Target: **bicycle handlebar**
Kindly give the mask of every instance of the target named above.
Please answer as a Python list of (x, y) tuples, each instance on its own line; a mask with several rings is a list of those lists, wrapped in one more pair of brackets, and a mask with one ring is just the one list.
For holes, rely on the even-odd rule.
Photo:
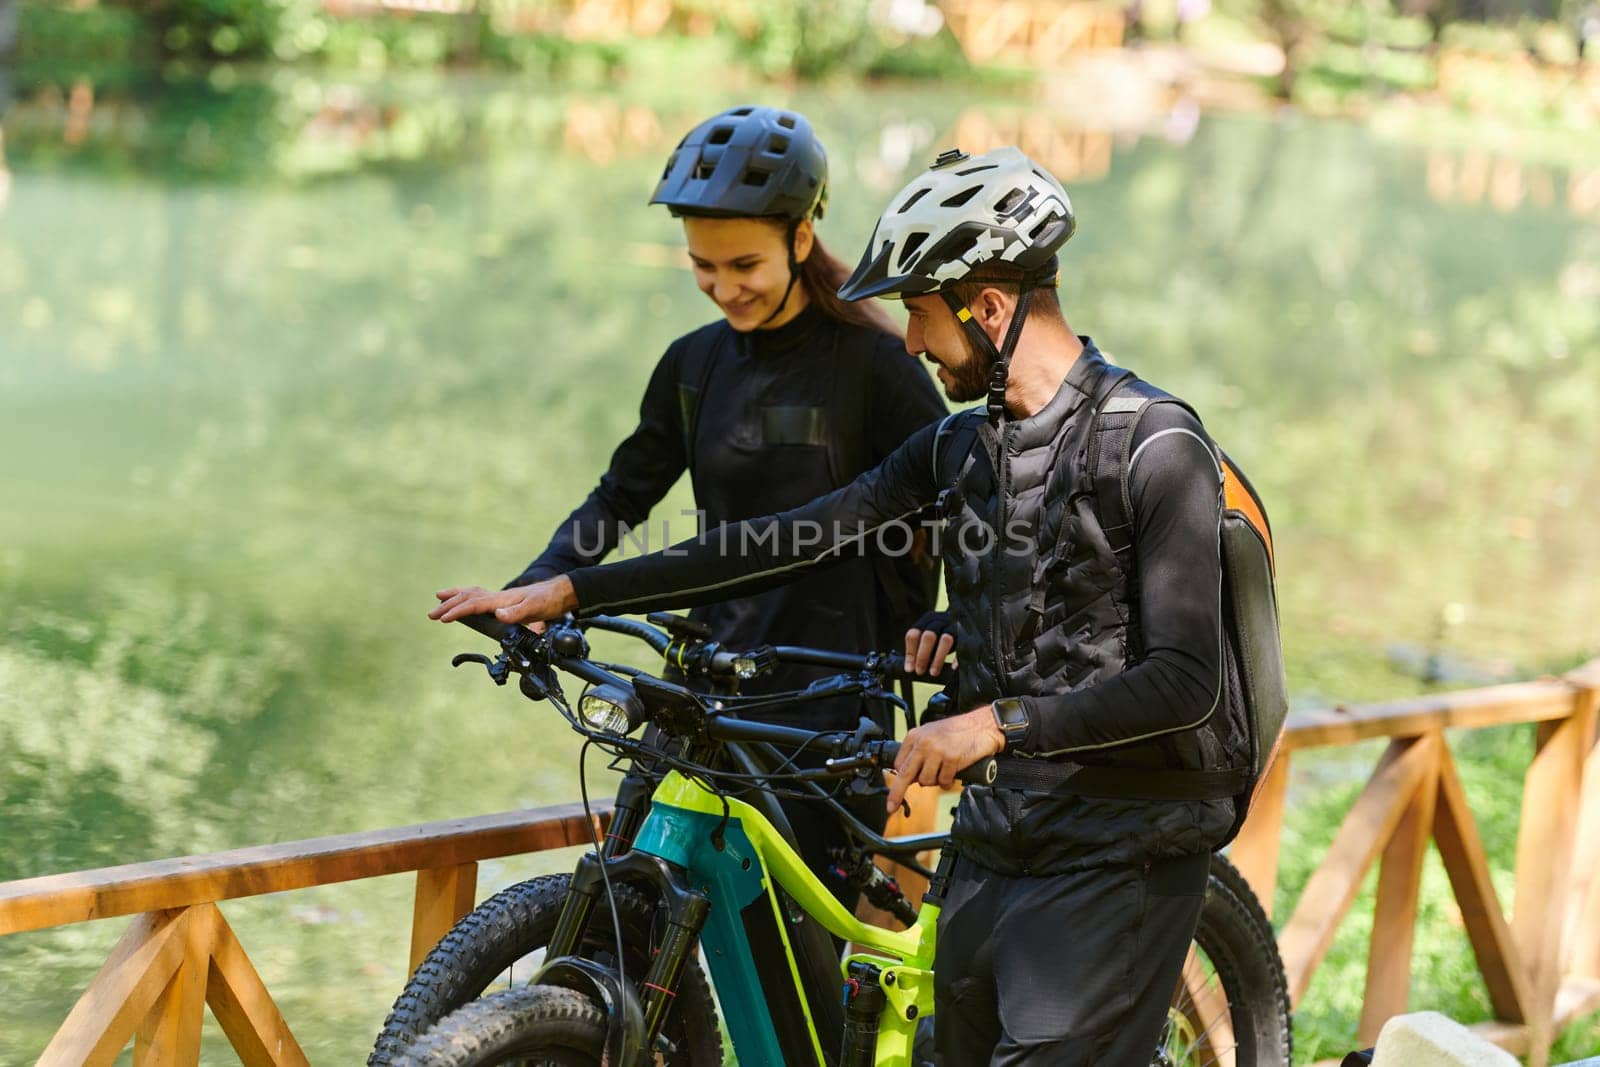
[[(864, 767), (892, 768), (901, 744), (893, 740), (870, 740), (851, 753), (851, 735), (837, 732), (824, 733), (748, 720), (713, 712), (705, 716), (706, 735), (714, 740), (739, 743), (770, 743), (801, 750), (824, 750), (843, 757), (834, 773), (852, 773)], [(517, 624), (505, 623), (491, 614), (464, 615), (459, 622), (498, 643), (527, 670), (540, 658), (593, 684), (628, 684), (587, 660), (586, 651), (578, 656), (565, 655), (554, 648), (556, 634), (539, 635)], [(774, 651), (780, 661), (858, 671), (881, 671), (892, 677), (928, 681), (940, 680), (904, 671), (904, 657), (896, 654), (853, 654), (782, 645)], [(608, 616), (597, 616), (585, 621), (589, 626), (636, 637), (663, 655), (672, 642), (666, 634), (647, 624)], [(991, 756), (958, 773), (957, 779), (967, 784), (990, 785), (996, 779), (997, 765)], [(717, 652), (715, 659), (727, 657), (730, 667), (737, 653)]]

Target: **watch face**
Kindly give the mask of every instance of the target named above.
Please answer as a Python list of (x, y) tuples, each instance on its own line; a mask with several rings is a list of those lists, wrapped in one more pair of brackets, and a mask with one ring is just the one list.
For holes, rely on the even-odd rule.
[(1016, 698), (1002, 698), (993, 703), (994, 714), (997, 722), (1003, 730), (1013, 730), (1026, 727), (1027, 723), (1026, 713)]

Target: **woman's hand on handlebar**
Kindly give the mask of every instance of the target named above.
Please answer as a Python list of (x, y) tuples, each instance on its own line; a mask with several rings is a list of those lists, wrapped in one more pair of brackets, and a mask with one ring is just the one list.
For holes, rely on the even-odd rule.
[(1005, 739), (988, 706), (940, 720), (911, 730), (902, 742), (893, 767), (895, 775), (887, 800), (887, 808), (891, 813), (898, 809), (912, 784), (951, 788), (962, 770), (988, 757), (999, 754), (1005, 747)]
[(948, 612), (930, 611), (919, 618), (905, 634), (905, 661), (908, 672), (936, 678), (953, 651), (956, 643), (954, 630)]
[(435, 596), (442, 602), (429, 613), (429, 618), (443, 622), (452, 622), (464, 616), (492, 612), (501, 622), (532, 624), (560, 618), (579, 607), (571, 580), (563, 575), (524, 586), (491, 592), (480, 587), (456, 587), (438, 591)]

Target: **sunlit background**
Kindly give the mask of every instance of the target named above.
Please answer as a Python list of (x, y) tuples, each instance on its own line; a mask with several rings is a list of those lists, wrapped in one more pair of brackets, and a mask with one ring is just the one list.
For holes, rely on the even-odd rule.
[[(644, 202), (677, 137), (712, 111), (751, 100), (803, 109), (830, 150), (833, 194), (821, 237), (853, 262), (887, 196), (943, 148), (1019, 144), (1064, 179), (1081, 219), (1061, 277), (1067, 318), (1121, 361), (1192, 401), (1267, 499), (1277, 536), (1284, 633), (1296, 705), (1377, 699), (1559, 671), (1600, 651), (1600, 537), (1600, 61), (1600, 9), (1577, 3), (1201, 0), (1059, 7), (1054, 37), (1007, 45), (976, 0), (725, 5), (567, 0), (407, 9), (356, 0), (241, 0), (226, 4), (19, 0), (0, 11), (0, 489), (0, 880), (575, 799), (577, 744), (551, 712), (447, 667), (471, 636), (425, 621), (433, 589), (460, 581), (498, 584), (518, 572), (594, 480), (634, 420), (646, 377), (669, 340), (715, 315), (691, 283), (676, 222)], [(359, 1061), (404, 979), (412, 880), (402, 877), (227, 904), (228, 915), (313, 1062)], [(122, 929), (115, 921), (0, 939), (0, 1063), (24, 1062), (41, 1049)], [(1297, 759), (1279, 899), (1292, 900), (1371, 766), (1373, 749)], [(1470, 1020), (1491, 1014), (1436, 860), (1429, 858), (1412, 1002)], [(1503, 895), (1508, 896), (1527, 729), (1463, 737), (1456, 749)], [(1371, 899), (1355, 910), (1297, 1019), (1297, 1060), (1352, 1049)], [(485, 864), (480, 893), (571, 858)], [(1592, 1021), (1567, 1033), (1557, 1058), (1600, 1052)], [(661, 514), (689, 505), (681, 485)]]

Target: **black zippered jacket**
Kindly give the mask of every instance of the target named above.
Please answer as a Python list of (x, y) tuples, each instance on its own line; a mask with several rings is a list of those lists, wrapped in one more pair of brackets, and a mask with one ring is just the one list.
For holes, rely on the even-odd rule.
[[(929, 375), (894, 335), (837, 321), (813, 304), (780, 328), (738, 333), (722, 319), (675, 340), (661, 357), (641, 400), (638, 426), (616, 449), (595, 490), (555, 531), (545, 551), (508, 585), (520, 585), (594, 565), (617, 549), (664, 548), (661, 521), (683, 533), (692, 528), (689, 516), (647, 517), (687, 468), (705, 529), (784, 511), (843, 486), (886, 458), (913, 433), (948, 414)], [(934, 604), (937, 566), (870, 553), (853, 557), (838, 568), (810, 571), (794, 584), (759, 592), (732, 590), (724, 597), (698, 599), (692, 616), (709, 625), (715, 639), (734, 649), (791, 643), (857, 652), (900, 649), (906, 628)], [(770, 720), (819, 729), (855, 726), (860, 708), (856, 700), (829, 700), (764, 713)], [(828, 672), (820, 668), (787, 667), (741, 689), (747, 694), (795, 689)], [(626, 542), (621, 531), (636, 529)]]
[[(1022, 697), (1033, 721), (1027, 736), (1009, 754), (1141, 769), (1205, 769), (1210, 754), (1204, 725), (1220, 701), (1223, 670), (1220, 593), (1220, 478), (1213, 451), (1198, 420), (1177, 404), (1155, 405), (1134, 432), (1128, 486), (1134, 558), (1122, 567), (1099, 550), (1082, 499), (1093, 490), (1081, 452), (1096, 395), (1110, 370), (1092, 341), (1044, 409), (983, 435), (969, 462), (954, 471), (939, 462), (940, 426), (919, 430), (873, 471), (801, 507), (714, 529), (665, 556), (650, 556), (570, 573), (582, 613), (633, 612), (695, 604), (809, 577), (828, 566), (847, 566), (874, 543), (900, 544), (902, 526), (942, 521), (939, 549), (945, 561), (960, 662), (984, 667), (961, 671), (960, 708), (970, 710), (1005, 694)], [(1233, 820), (1229, 800), (1136, 800), (974, 786), (965, 791), (952, 832), (963, 855), (1004, 874), (1039, 874), (1208, 851), (1223, 840)], [(1046, 579), (1045, 627), (1020, 640), (1039, 555), (1061, 536), (1082, 539)], [(1063, 454), (1069, 476), (1050, 478)], [(970, 536), (987, 525), (992, 541)]]

